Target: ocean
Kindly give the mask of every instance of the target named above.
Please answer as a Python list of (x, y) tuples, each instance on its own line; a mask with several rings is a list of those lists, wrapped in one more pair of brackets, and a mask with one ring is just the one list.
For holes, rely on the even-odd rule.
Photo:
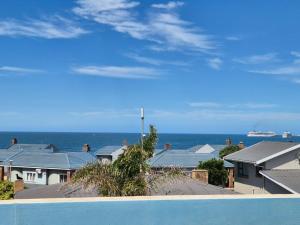
[[(0, 148), (5, 148), (9, 146), (12, 138), (17, 138), (18, 143), (31, 144), (53, 144), (63, 151), (81, 151), (83, 144), (90, 144), (92, 152), (106, 145), (121, 145), (126, 139), (129, 144), (138, 143), (141, 134), (133, 133), (83, 133), (61, 132), (0, 132)], [(159, 139), (158, 141), (157, 148), (163, 148), (164, 144), (168, 143), (172, 145), (172, 149), (184, 149), (201, 144), (225, 144), (225, 141), (229, 136), (236, 145), (242, 140), (247, 147), (263, 140), (270, 141), (289, 141), (300, 142), (300, 137), (293, 137), (289, 139), (284, 139), (280, 136), (277, 136), (269, 138), (247, 137), (246, 135), (228, 134), (158, 134)]]

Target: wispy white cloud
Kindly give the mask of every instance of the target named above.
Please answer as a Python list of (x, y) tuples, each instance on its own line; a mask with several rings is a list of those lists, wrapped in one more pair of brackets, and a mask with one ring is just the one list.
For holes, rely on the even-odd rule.
[(239, 41), (242, 39), (240, 37), (236, 36), (229, 36), (225, 37), (226, 40), (231, 41)]
[(212, 39), (212, 37), (206, 34), (198, 28), (194, 27), (192, 23), (181, 19), (179, 15), (171, 11), (160, 11), (160, 10), (148, 13), (148, 16), (138, 17), (138, 13), (134, 10), (140, 3), (135, 1), (125, 0), (78, 0), (77, 2), (78, 6), (73, 9), (73, 12), (86, 19), (92, 20), (98, 23), (111, 26), (115, 31), (128, 34), (133, 38), (153, 42), (162, 50), (174, 50), (187, 49), (195, 51), (207, 52), (216, 49), (216, 44)]
[(184, 5), (184, 2), (178, 1), (171, 1), (165, 4), (152, 4), (152, 6), (153, 8), (166, 9), (168, 10), (176, 8)]
[(171, 61), (163, 60), (147, 57), (142, 56), (138, 54), (133, 53), (129, 53), (125, 55), (127, 56), (127, 57), (132, 59), (140, 63), (143, 63), (152, 65), (156, 66), (165, 65), (184, 66), (186, 66), (190, 64), (187, 62), (175, 61)]
[(217, 108), (222, 106), (222, 104), (215, 102), (191, 102), (187, 104), (192, 107), (197, 107), (212, 108)]
[(269, 53), (260, 55), (256, 55), (246, 56), (248, 57), (237, 58), (233, 59), (233, 61), (238, 63), (245, 64), (260, 64), (273, 62), (277, 62), (279, 59), (277, 57), (277, 53)]
[(158, 78), (161, 73), (161, 71), (159, 71), (153, 68), (143, 67), (131, 67), (111, 66), (84, 66), (80, 67), (76, 67), (72, 68), (72, 72), (79, 74), (92, 76), (107, 77), (113, 78), (132, 79), (153, 79)]
[(211, 68), (216, 70), (220, 70), (221, 66), (222, 66), (223, 62), (221, 59), (216, 57), (217, 58), (208, 59), (208, 64)]
[(162, 110), (154, 114), (150, 114), (149, 117), (164, 118), (169, 119), (173, 121), (175, 120), (182, 121), (212, 121), (221, 120), (225, 121), (229, 120), (240, 121), (255, 122), (263, 120), (264, 121), (277, 121), (275, 122), (282, 121), (286, 122), (289, 121), (300, 121), (300, 112), (285, 112), (283, 111), (279, 112), (275, 111), (261, 112), (249, 112), (241, 110), (235, 110), (213, 109), (204, 109), (202, 110), (184, 111), (180, 112), (164, 111)]
[(28, 73), (40, 73), (44, 72), (43, 70), (28, 68), (21, 67), (7, 66), (1, 66), (0, 68), (0, 72), (18, 73), (23, 73), (21, 74)]
[(0, 20), (0, 36), (8, 36), (15, 37), (19, 36), (36, 37), (50, 39), (56, 39), (61, 38), (65, 39), (70, 38), (75, 38), (83, 34), (89, 33), (87, 31), (77, 25), (72, 21), (68, 19), (64, 18), (60, 16), (53, 16), (55, 17), (50, 17), (39, 20), (34, 19), (28, 20), (18, 20), (12, 19)]
[(247, 72), (262, 74), (279, 75), (299, 75), (300, 73), (300, 65), (294, 64), (290, 64), (292, 65), (281, 66), (273, 68), (267, 69), (247, 70), (249, 71)]
[(187, 104), (192, 107), (207, 108), (213, 108), (232, 109), (269, 109), (278, 107), (278, 105), (277, 104), (265, 103), (250, 103), (252, 102), (246, 103), (228, 104), (221, 103), (217, 102), (191, 102)]
[(0, 116), (3, 117), (14, 117), (22, 115), (21, 113), (12, 111), (7, 111), (9, 112), (2, 111), (1, 113), (0, 111)]
[(68, 114), (75, 117), (87, 118), (91, 118), (91, 119), (100, 117), (101, 118), (115, 118), (134, 117), (138, 117), (139, 115), (139, 110), (132, 110), (134, 109), (129, 110), (125, 109), (121, 110), (117, 110), (109, 109), (108, 110), (90, 111), (82, 111), (78, 112), (78, 111), (69, 112)]
[(291, 55), (296, 57), (300, 57), (300, 52), (298, 51), (291, 51), (290, 53)]

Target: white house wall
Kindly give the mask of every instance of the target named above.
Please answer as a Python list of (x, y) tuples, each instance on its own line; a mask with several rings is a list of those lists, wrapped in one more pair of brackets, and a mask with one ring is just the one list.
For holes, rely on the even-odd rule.
[(17, 174), (19, 177), (23, 177), (23, 174), (21, 169), (17, 168), (13, 168), (11, 172), (11, 181), (13, 182), (17, 180)]

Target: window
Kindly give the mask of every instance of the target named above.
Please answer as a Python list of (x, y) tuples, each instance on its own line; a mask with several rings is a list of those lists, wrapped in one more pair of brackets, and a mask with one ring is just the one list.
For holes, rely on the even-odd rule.
[(238, 176), (241, 177), (247, 178), (248, 176), (248, 165), (244, 163), (238, 163)]
[(262, 175), (258, 172), (260, 171), (264, 168), (261, 166), (256, 166), (256, 176), (258, 177), (262, 177)]
[(26, 177), (26, 181), (34, 182), (35, 181), (36, 173), (32, 172), (27, 172)]
[(67, 175), (63, 174), (60, 174), (59, 177), (59, 181), (60, 183), (64, 183), (67, 182)]

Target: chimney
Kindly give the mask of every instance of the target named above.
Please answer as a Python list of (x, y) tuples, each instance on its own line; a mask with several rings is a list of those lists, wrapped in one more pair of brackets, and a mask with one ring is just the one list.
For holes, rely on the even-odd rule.
[(124, 147), (128, 146), (128, 142), (127, 139), (124, 139), (122, 143), (122, 146), (126, 146)]
[(82, 151), (85, 152), (89, 152), (90, 151), (90, 147), (89, 144), (84, 144), (82, 148)]
[(170, 150), (172, 148), (171, 144), (168, 143), (164, 145), (164, 150)]
[(12, 138), (11, 143), (11, 145), (14, 145), (18, 143), (17, 138)]
[(232, 145), (232, 141), (230, 137), (226, 139), (226, 144), (227, 146), (231, 146)]
[(238, 146), (240, 150), (245, 148), (244, 142), (242, 141), (240, 141), (238, 145)]

